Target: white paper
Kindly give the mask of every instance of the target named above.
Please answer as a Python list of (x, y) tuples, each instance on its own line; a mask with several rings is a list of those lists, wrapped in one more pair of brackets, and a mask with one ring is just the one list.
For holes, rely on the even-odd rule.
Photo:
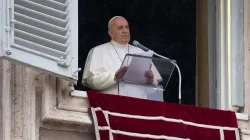
[[(145, 72), (150, 68), (150, 64), (152, 64), (152, 58), (148, 58), (140, 57), (133, 56), (133, 57), (124, 76), (124, 81), (130, 82), (141, 83), (145, 83), (147, 79), (145, 76)], [(137, 53), (136, 55), (146, 56), (151, 57), (153, 56), (153, 52), (152, 51), (148, 51), (148, 52)]]

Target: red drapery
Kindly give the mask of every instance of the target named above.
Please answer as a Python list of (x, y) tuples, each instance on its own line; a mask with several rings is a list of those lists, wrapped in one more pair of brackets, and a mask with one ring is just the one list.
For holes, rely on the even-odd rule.
[(218, 110), (193, 106), (176, 104), (160, 102), (115, 95), (111, 95), (89, 91), (87, 92), (95, 126), (96, 138), (102, 140), (168, 140), (236, 140), (240, 140), (237, 126), (238, 128), (235, 112)]

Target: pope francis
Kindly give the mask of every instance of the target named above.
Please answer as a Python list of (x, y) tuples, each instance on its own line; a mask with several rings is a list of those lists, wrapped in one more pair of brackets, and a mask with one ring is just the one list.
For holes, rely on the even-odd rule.
[[(121, 79), (126, 71), (127, 67), (120, 68), (123, 60), (126, 54), (131, 54), (140, 53), (144, 51), (132, 45), (128, 44), (130, 40), (130, 33), (128, 21), (124, 17), (120, 16), (115, 16), (109, 21), (108, 26), (108, 33), (111, 38), (111, 41), (101, 45), (95, 47), (91, 49), (88, 55), (83, 73), (82, 84), (94, 90), (99, 91), (103, 93), (113, 94), (117, 94), (139, 98), (147, 99), (147, 95), (148, 89), (144, 87), (139, 86), (127, 85), (118, 84), (117, 79)], [(154, 72), (152, 72), (151, 67), (145, 72), (145, 76), (147, 80), (147, 83), (153, 83), (155, 80)]]

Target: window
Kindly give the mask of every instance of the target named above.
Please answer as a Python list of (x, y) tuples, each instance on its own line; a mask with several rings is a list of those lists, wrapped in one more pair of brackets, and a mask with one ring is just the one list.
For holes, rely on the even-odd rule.
[[(130, 25), (131, 40), (130, 45), (133, 40), (137, 40), (146, 46), (152, 49), (156, 52), (160, 54), (176, 60), (181, 70), (182, 76), (182, 94), (183, 103), (188, 104), (195, 104), (195, 69), (196, 49), (195, 42), (196, 36), (195, 32), (196, 24), (196, 1), (192, 0), (186, 0), (170, 1), (166, 0), (160, 1), (153, 1), (148, 3), (143, 0), (136, 0), (122, 1), (112, 0), (108, 1), (90, 0), (79, 1), (79, 67), (84, 68), (84, 66), (88, 52), (92, 48), (96, 46), (110, 41), (107, 24), (110, 19), (114, 16), (124, 16), (128, 21)], [(179, 82), (177, 70), (174, 70), (173, 74), (170, 80), (167, 88), (164, 94), (166, 101), (171, 102), (178, 102), (178, 84)], [(78, 85), (74, 88), (77, 90), (88, 90), (87, 88), (81, 85), (82, 71), (79, 74)], [(141, 8), (142, 4), (144, 8)]]

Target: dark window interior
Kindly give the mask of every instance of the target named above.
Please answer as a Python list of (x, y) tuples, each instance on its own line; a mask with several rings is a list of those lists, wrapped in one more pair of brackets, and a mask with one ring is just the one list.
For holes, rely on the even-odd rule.
[[(196, 58), (196, 0), (159, 0), (155, 1), (135, 0), (128, 0), (124, 1), (114, 0), (79, 0), (79, 67), (83, 69), (88, 52), (92, 48), (96, 46), (110, 41), (107, 29), (107, 22), (114, 16), (124, 16), (128, 21), (130, 25), (131, 39), (131, 44), (133, 40), (138, 40), (144, 45), (150, 48), (156, 52), (173, 59), (177, 61), (182, 73), (182, 103), (187, 104), (195, 105), (195, 80)], [(164, 94), (164, 100), (167, 102), (171, 102), (178, 103), (178, 74), (176, 69), (175, 69)], [(79, 80), (76, 89), (79, 90), (87, 90), (89, 89), (81, 85), (82, 74), (83, 70), (79, 74)]]

